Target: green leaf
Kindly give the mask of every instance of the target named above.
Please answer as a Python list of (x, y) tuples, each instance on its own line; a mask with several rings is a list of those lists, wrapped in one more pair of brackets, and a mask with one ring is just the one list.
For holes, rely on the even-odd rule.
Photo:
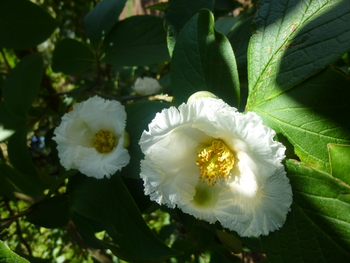
[(49, 38), (58, 24), (49, 14), (40, 7), (33, 3), (27, 0), (0, 0), (0, 46), (5, 48), (22, 49), (28, 48), (36, 46)]
[(96, 47), (99, 45), (102, 40), (109, 32), (112, 28), (117, 22), (119, 18), (119, 16), (123, 9), (127, 0), (103, 0), (96, 5), (85, 17), (84, 21), (86, 34), (88, 35), (90, 39), (92, 44)]
[(111, 252), (119, 258), (121, 258), (129, 262), (138, 262), (136, 259), (125, 253), (121, 248), (116, 245), (110, 243), (99, 239), (95, 236), (95, 233), (91, 225), (87, 222), (86, 218), (82, 217), (83, 216), (76, 214), (78, 213), (72, 213), (71, 216), (75, 226), (86, 244), (91, 247), (99, 249), (107, 249), (111, 250)]
[(292, 210), (288, 215), (286, 223), (281, 230), (270, 233), (269, 236), (262, 236), (261, 241), (266, 255), (270, 263), (291, 262), (301, 262), (314, 263), (327, 262), (331, 263), (338, 262), (346, 262), (350, 259), (349, 254), (340, 247), (332, 240), (330, 236), (325, 233), (307, 217), (307, 216), (297, 205), (293, 204), (292, 206)]
[(17, 129), (25, 126), (26, 124), (26, 119), (24, 118), (18, 117), (12, 114), (6, 107), (4, 102), (0, 100), (0, 142), (7, 140), (15, 131)]
[(332, 176), (341, 180), (347, 184), (348, 185), (350, 185), (350, 161), (349, 163), (350, 157), (350, 145), (343, 145), (329, 144), (328, 147), (331, 166)]
[(147, 6), (146, 9), (157, 10), (163, 12), (165, 12), (167, 10), (168, 6), (169, 3), (167, 2), (160, 2), (158, 3), (157, 3)]
[(14, 189), (10, 182), (5, 175), (1, 166), (3, 165), (2, 161), (0, 161), (0, 172), (1, 170), (0, 177), (0, 194), (5, 196), (13, 200), (15, 198), (14, 193)]
[(27, 144), (27, 136), (28, 132), (27, 128), (21, 128), (14, 133), (10, 138), (8, 142), (8, 154), (12, 165), (19, 171), (24, 174), (26, 174), (32, 177), (37, 177), (38, 175), (35, 167), (31, 157), (29, 151)]
[(262, 103), (252, 109), (254, 111), (262, 117), (264, 124), (268, 125), (278, 133), (282, 133), (295, 148), (295, 152), (301, 160), (311, 166), (329, 173), (330, 169), (328, 154), (327, 144), (331, 143), (340, 144), (350, 144), (350, 105), (349, 101), (350, 95), (350, 79), (341, 73), (332, 69), (328, 68), (299, 85), (275, 98)]
[(350, 187), (335, 179), (330, 175), (320, 171), (312, 169), (300, 163), (288, 160), (286, 164), (293, 191), (294, 203), (292, 206), (292, 211), (288, 214), (286, 223), (279, 231), (275, 231), (266, 237), (261, 237), (261, 241), (270, 262), (348, 262), (350, 259), (349, 249), (350, 245), (350, 219), (348, 215), (350, 206)]
[(33, 196), (41, 195), (43, 191), (43, 187), (42, 187), (40, 182), (38, 183), (37, 184), (37, 179), (32, 180), (34, 179), (32, 177), (24, 175), (11, 167), (5, 163), (0, 159), (0, 171), (1, 175), (5, 176), (10, 181), (14, 184), (17, 189), (23, 193), (28, 195)]
[(160, 261), (177, 255), (179, 253), (171, 249), (161, 242), (148, 227), (143, 219), (132, 198), (126, 188), (118, 173), (108, 179), (97, 179), (84, 176), (76, 176), (70, 179), (68, 191), (71, 198), (72, 208), (75, 212), (86, 217), (98, 220), (104, 223), (108, 233), (125, 254), (139, 261)]
[(278, 2), (271, 0), (261, 0), (254, 23), (255, 31), (249, 44), (248, 64), (250, 92), (248, 102), (248, 108), (255, 106), (267, 100), (271, 99), (288, 90), (321, 70), (329, 64), (339, 58), (350, 49), (350, 9), (349, 1), (337, 0), (302, 1), (296, 0), (283, 0)]
[(42, 76), (43, 72), (43, 59), (41, 53), (34, 53), (36, 54), (29, 55), (24, 58), (11, 70), (6, 79), (4, 84), (3, 91), (3, 96), (5, 107), (15, 116), (23, 119), (27, 117), (27, 113), (36, 97), (38, 92), (41, 85)]
[(233, 106), (239, 107), (239, 99), (240, 95), (238, 74), (234, 55), (230, 43), (224, 35), (216, 31), (214, 27), (214, 18), (211, 12), (203, 9), (188, 22), (181, 32), (179, 36), (173, 53), (171, 69), (171, 76), (172, 88), (174, 92), (174, 98), (178, 104), (187, 101), (188, 97), (198, 91), (210, 91)]
[(8, 154), (10, 161), (12, 165), (18, 172), (13, 171), (13, 178), (11, 177), (10, 173), (12, 172), (8, 171), (9, 179), (24, 192), (36, 190), (36, 194), (43, 194), (44, 189), (48, 188), (48, 184), (52, 178), (45, 178), (45, 173), (38, 173), (36, 168), (30, 155), (29, 149), (27, 145), (27, 135), (28, 131), (27, 128), (21, 128), (16, 131), (10, 138), (8, 142)]
[(91, 67), (95, 61), (94, 54), (90, 48), (78, 41), (74, 39), (64, 39), (57, 44), (55, 49), (53, 53), (52, 68), (54, 72), (62, 72), (65, 74), (73, 74), (82, 71)]
[(27, 215), (26, 218), (28, 221), (36, 225), (47, 228), (55, 228), (62, 227), (68, 224), (70, 218), (69, 213), (69, 201), (68, 196), (64, 195), (57, 195), (49, 198), (45, 198), (43, 201), (33, 206), (34, 210)]
[(229, 251), (234, 252), (232, 253), (238, 254), (242, 252), (242, 242), (237, 238), (233, 235), (227, 232), (220, 230), (216, 230), (217, 235), (223, 245), (229, 249)]
[(235, 56), (237, 64), (239, 75), (242, 76), (242, 75), (247, 76), (247, 53), (248, 45), (250, 38), (252, 34), (252, 28), (251, 24), (253, 19), (253, 15), (245, 14), (247, 15), (236, 17), (227, 17), (220, 19), (216, 21), (216, 29), (226, 35), (231, 44), (234, 51)]
[(31, 263), (18, 255), (9, 249), (8, 246), (1, 241), (0, 242), (0, 263)]
[(163, 26), (163, 19), (159, 17), (144, 15), (133, 16), (117, 23), (106, 37), (104, 41), (104, 48), (105, 56), (103, 59), (104, 62), (117, 66), (139, 66), (152, 64), (169, 60), (169, 57), (166, 45), (166, 33)]
[(128, 148), (131, 158), (130, 163), (125, 167), (121, 171), (123, 176), (127, 177), (136, 178), (140, 178), (140, 162), (144, 156), (141, 151), (140, 147), (138, 143), (140, 138), (143, 131), (148, 129), (148, 125), (152, 120), (155, 117), (156, 113), (161, 111), (169, 106), (167, 103), (163, 103), (154, 101), (145, 101), (143, 102), (133, 103), (126, 106), (127, 117), (127, 121), (126, 130), (130, 137), (130, 144)]
[(190, 19), (202, 9), (205, 8), (213, 11), (215, 0), (198, 0), (194, 1), (182, 0), (169, 0), (168, 4), (168, 8), (165, 17), (165, 22), (167, 30), (167, 43), (170, 55), (172, 55), (175, 44), (178, 37), (182, 29)]

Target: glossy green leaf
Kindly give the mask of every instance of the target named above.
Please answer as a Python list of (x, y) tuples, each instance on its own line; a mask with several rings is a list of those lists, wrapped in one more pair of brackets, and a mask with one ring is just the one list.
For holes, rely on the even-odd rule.
[(36, 46), (49, 38), (58, 24), (47, 12), (37, 5), (27, 0), (0, 0), (0, 46), (5, 48), (22, 49), (28, 48)]
[(165, 108), (166, 108), (170, 105), (166, 103), (157, 102), (153, 101), (145, 101), (143, 102), (133, 103), (126, 106), (127, 117), (127, 121), (126, 130), (128, 132), (130, 139), (130, 144), (128, 148), (131, 158), (130, 162), (127, 166), (122, 169), (122, 175), (126, 177), (139, 178), (140, 170), (140, 162), (144, 156), (141, 151), (140, 147), (138, 143), (140, 138), (143, 131), (148, 129), (148, 125), (152, 120), (155, 116), (157, 112), (161, 112)]
[(227, 17), (217, 20), (215, 24), (218, 31), (226, 35), (232, 46), (235, 56), (237, 64), (239, 75), (242, 76), (242, 75), (247, 76), (247, 53), (248, 45), (250, 38), (252, 34), (252, 25), (253, 15), (248, 14), (242, 15), (238, 17)]
[(209, 10), (213, 10), (215, 0), (198, 0), (194, 1), (182, 0), (168, 0), (168, 7), (165, 14), (165, 23), (167, 30), (167, 43), (170, 55), (172, 54), (175, 46), (176, 40), (180, 33), (182, 29), (191, 18), (202, 9), (205, 8)]
[(262, 103), (252, 109), (262, 117), (265, 124), (272, 128), (278, 133), (282, 133), (295, 148), (295, 152), (304, 163), (330, 173), (327, 144), (331, 143), (340, 144), (349, 144), (350, 142), (350, 103), (350, 79), (341, 73), (332, 69), (327, 69), (299, 85), (275, 98)]
[(127, 0), (103, 0), (96, 5), (85, 17), (84, 21), (85, 29), (86, 34), (90, 37), (91, 42), (94, 46), (98, 46), (102, 40), (109, 32), (112, 28), (117, 22), (119, 18), (119, 16), (123, 9)]
[(55, 228), (62, 227), (68, 224), (70, 218), (69, 213), (69, 201), (68, 196), (64, 195), (57, 195), (52, 197), (44, 199), (44, 200), (37, 204), (33, 206), (33, 211), (26, 216), (27, 220), (35, 225), (47, 228)]
[(91, 49), (84, 44), (74, 39), (64, 39), (57, 44), (55, 49), (53, 53), (52, 66), (53, 71), (58, 72), (62, 72), (66, 74), (73, 74), (82, 71), (91, 67), (95, 61), (94, 54)]
[(173, 54), (171, 68), (171, 81), (175, 99), (177, 103), (186, 102), (189, 96), (198, 91), (210, 91), (233, 106), (239, 107), (240, 89), (237, 69), (234, 55), (230, 43), (224, 35), (216, 31), (214, 27), (214, 18), (211, 12), (203, 9), (188, 22), (179, 35)]
[(41, 85), (43, 70), (43, 59), (41, 53), (34, 53), (36, 54), (29, 55), (25, 57), (11, 70), (6, 79), (4, 84), (3, 91), (3, 97), (5, 106), (11, 113), (17, 117), (22, 118), (26, 118), (28, 111), (36, 97), (38, 92)]
[(293, 191), (294, 204), (292, 206), (292, 211), (288, 214), (286, 223), (280, 230), (272, 233), (266, 237), (261, 237), (261, 241), (265, 252), (270, 262), (348, 262), (350, 259), (349, 246), (350, 248), (350, 220), (349, 216), (350, 202), (350, 187), (335, 179), (328, 174), (311, 168), (300, 163), (292, 161), (287, 161), (287, 169)]
[(249, 88), (250, 92), (248, 103), (249, 108), (275, 97), (320, 71), (330, 63), (339, 58), (350, 49), (350, 9), (349, 1), (337, 0), (321, 0), (317, 1), (309, 0), (304, 1), (296, 0), (283, 0), (278, 2), (271, 0), (260, 0), (258, 10), (254, 23), (255, 31), (250, 42), (248, 58), (249, 62)]
[(343, 145), (332, 144), (328, 145), (329, 152), (329, 156), (331, 165), (332, 176), (341, 180), (347, 184), (348, 185), (350, 185), (350, 145)]
[(18, 255), (9, 249), (9, 247), (1, 241), (0, 242), (0, 263), (31, 263)]
[(148, 227), (121, 179), (119, 174), (116, 174), (109, 179), (100, 179), (90, 178), (83, 175), (74, 177), (70, 179), (68, 191), (71, 198), (72, 208), (77, 214), (103, 222), (109, 235), (125, 254), (139, 261), (160, 261), (174, 256), (179, 253), (171, 249), (161, 242)]
[(104, 48), (105, 56), (103, 59), (104, 62), (117, 66), (139, 66), (152, 64), (169, 60), (169, 57), (166, 45), (166, 33), (164, 29), (162, 18), (148, 15), (141, 15), (139, 16), (133, 16), (117, 23), (106, 37), (104, 41)]

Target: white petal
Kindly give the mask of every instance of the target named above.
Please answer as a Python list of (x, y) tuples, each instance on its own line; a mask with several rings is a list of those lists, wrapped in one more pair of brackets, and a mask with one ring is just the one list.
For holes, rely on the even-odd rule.
[[(124, 138), (124, 133), (126, 118), (126, 113), (123, 105), (116, 101), (111, 101), (95, 96), (83, 102), (74, 105), (73, 110), (63, 116), (61, 124), (54, 131), (55, 137), (53, 138), (57, 143), (57, 147), (61, 164), (67, 169), (77, 169), (88, 176), (98, 178), (109, 177), (128, 164), (130, 157), (127, 150), (123, 148)], [(108, 130), (114, 135), (116, 143), (115, 147), (110, 153), (100, 153), (93, 147), (93, 139), (96, 132), (101, 130)]]
[[(146, 158), (141, 161), (141, 177), (144, 181), (145, 193), (151, 196), (153, 201), (173, 207), (177, 206), (185, 212), (213, 223), (219, 220), (223, 226), (236, 231), (242, 236), (253, 236), (266, 235), (282, 226), (292, 201), (292, 193), (290, 184), (281, 162), (285, 156), (285, 147), (280, 143), (273, 140), (275, 132), (271, 129), (263, 125), (260, 117), (251, 111), (244, 114), (238, 113), (236, 109), (228, 105), (221, 100), (210, 98), (201, 98), (179, 106), (178, 109), (172, 107), (157, 114), (153, 121), (149, 125), (149, 130), (143, 132), (139, 143)], [(235, 157), (235, 163), (228, 179), (219, 179), (215, 186), (209, 187), (199, 179), (199, 170), (196, 164), (197, 150), (201, 147), (210, 145), (213, 141), (218, 139), (223, 141), (231, 150)]]

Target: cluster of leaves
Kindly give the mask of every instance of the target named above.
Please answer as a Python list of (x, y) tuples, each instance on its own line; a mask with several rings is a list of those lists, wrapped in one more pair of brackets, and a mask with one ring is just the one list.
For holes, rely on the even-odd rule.
[[(150, 7), (164, 12), (161, 17), (146, 15), (129, 17), (118, 21), (127, 0), (103, 0), (95, 5), (90, 1), (63, 1), (53, 0), (38, 4), (25, 0), (0, 0), (0, 42), (2, 61), (0, 80), (1, 95), (0, 108), (0, 190), (4, 211), (20, 199), (28, 200), (30, 206), (17, 214), (9, 214), (2, 220), (2, 237), (6, 237), (7, 228), (14, 222), (30, 223), (45, 228), (66, 230), (74, 233), (82, 247), (92, 251), (110, 251), (119, 259), (129, 262), (241, 262), (235, 254), (245, 251), (264, 253), (270, 262), (346, 262), (350, 260), (350, 219), (348, 215), (350, 203), (350, 80), (348, 76), (350, 41), (350, 6), (346, 0), (262, 0), (236, 17), (226, 15), (236, 7), (237, 2), (220, 0), (171, 0)], [(287, 146), (286, 169), (292, 185), (294, 200), (285, 224), (280, 230), (259, 238), (242, 238), (216, 224), (212, 225), (176, 210), (158, 206), (144, 196), (142, 182), (139, 177), (139, 165), (142, 154), (137, 143), (141, 134), (156, 113), (171, 105), (179, 105), (195, 92), (209, 90), (240, 111), (253, 111), (260, 115), (265, 123), (276, 131), (279, 139)], [(66, 171), (60, 166), (52, 134), (61, 117), (73, 103), (84, 100), (94, 94), (123, 102), (126, 106), (131, 160), (129, 165), (109, 179), (98, 180), (72, 171)], [(151, 76), (160, 78), (164, 93), (173, 95), (172, 104), (164, 101), (153, 101), (133, 95), (131, 85), (137, 76)], [(28, 262), (0, 243), (0, 258), (14, 262)], [(102, 261), (110, 258), (96, 253), (92, 255)], [(31, 244), (33, 236), (28, 236), (26, 243)], [(31, 262), (39, 260), (26, 255)]]

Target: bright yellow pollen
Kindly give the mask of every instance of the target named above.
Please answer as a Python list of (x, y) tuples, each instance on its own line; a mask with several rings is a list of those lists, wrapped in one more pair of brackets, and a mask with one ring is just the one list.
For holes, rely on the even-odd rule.
[(226, 145), (225, 143), (220, 140), (214, 140), (211, 146), (206, 147), (199, 149), (197, 158), (196, 163), (199, 167), (200, 175), (199, 179), (203, 180), (203, 182), (208, 184), (209, 187), (213, 186), (217, 183), (217, 179), (222, 177), (227, 178), (234, 164), (234, 155)]
[(96, 133), (93, 139), (93, 145), (98, 152), (103, 153), (107, 153), (111, 152), (114, 147), (114, 142), (115, 142), (113, 134), (110, 131), (106, 130), (101, 130)]

